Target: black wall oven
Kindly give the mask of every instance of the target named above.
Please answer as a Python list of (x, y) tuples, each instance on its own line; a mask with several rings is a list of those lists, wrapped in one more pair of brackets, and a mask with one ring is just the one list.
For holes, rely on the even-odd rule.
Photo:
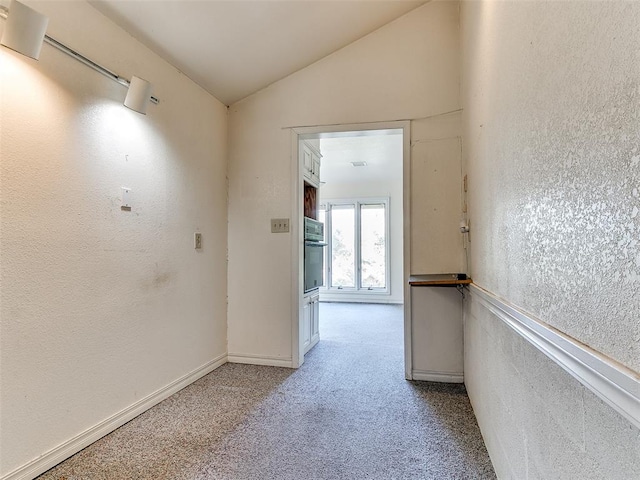
[(304, 292), (306, 293), (317, 289), (323, 285), (324, 271), (324, 252), (323, 248), (327, 245), (324, 241), (324, 224), (311, 218), (305, 217), (304, 220)]

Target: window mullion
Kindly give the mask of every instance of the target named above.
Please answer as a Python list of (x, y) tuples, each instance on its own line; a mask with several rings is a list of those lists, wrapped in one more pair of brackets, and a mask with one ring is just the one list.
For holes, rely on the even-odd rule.
[(326, 248), (326, 253), (325, 257), (327, 263), (325, 272), (327, 281), (326, 282), (326, 287), (327, 289), (331, 288), (332, 282), (332, 247), (332, 234), (331, 236), (332, 228), (332, 204), (327, 201), (325, 209), (325, 240), (327, 244)]
[(356, 291), (360, 291), (362, 287), (361, 274), (361, 224), (360, 220), (361, 206), (361, 202), (356, 201), (354, 205), (355, 211), (355, 217), (354, 215), (355, 223), (354, 227), (356, 232), (355, 245), (355, 255), (354, 255), (356, 264), (355, 269), (356, 276), (355, 287)]

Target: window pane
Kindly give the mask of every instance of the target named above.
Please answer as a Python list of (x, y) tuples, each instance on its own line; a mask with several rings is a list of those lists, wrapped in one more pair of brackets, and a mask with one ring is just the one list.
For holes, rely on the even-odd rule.
[(332, 266), (331, 287), (355, 287), (355, 210), (354, 205), (341, 205), (339, 206), (333, 206), (331, 210), (332, 246), (331, 252), (332, 256)]
[(385, 204), (370, 204), (361, 206), (361, 288), (386, 288), (386, 247)]

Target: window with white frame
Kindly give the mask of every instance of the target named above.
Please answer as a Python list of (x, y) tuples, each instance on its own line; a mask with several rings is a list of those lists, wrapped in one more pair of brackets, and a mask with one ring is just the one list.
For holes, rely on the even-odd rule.
[(389, 282), (389, 197), (370, 199), (326, 200), (321, 206), (319, 212), (321, 221), (325, 222), (325, 240), (328, 246), (325, 250), (325, 262), (326, 289), (331, 292), (372, 293), (390, 293)]

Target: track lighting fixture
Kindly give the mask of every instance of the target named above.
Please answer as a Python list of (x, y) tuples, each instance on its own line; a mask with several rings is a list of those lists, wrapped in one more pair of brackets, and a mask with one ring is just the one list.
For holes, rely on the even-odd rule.
[(0, 44), (31, 58), (38, 60), (43, 41), (54, 47), (89, 67), (128, 88), (127, 95), (124, 102), (125, 106), (139, 113), (146, 114), (149, 101), (158, 105), (159, 100), (151, 95), (152, 86), (149, 82), (133, 75), (131, 82), (86, 57), (51, 37), (45, 34), (48, 23), (48, 17), (15, 0), (11, 0), (8, 11), (5, 7), (0, 6), (0, 16), (7, 20)]

